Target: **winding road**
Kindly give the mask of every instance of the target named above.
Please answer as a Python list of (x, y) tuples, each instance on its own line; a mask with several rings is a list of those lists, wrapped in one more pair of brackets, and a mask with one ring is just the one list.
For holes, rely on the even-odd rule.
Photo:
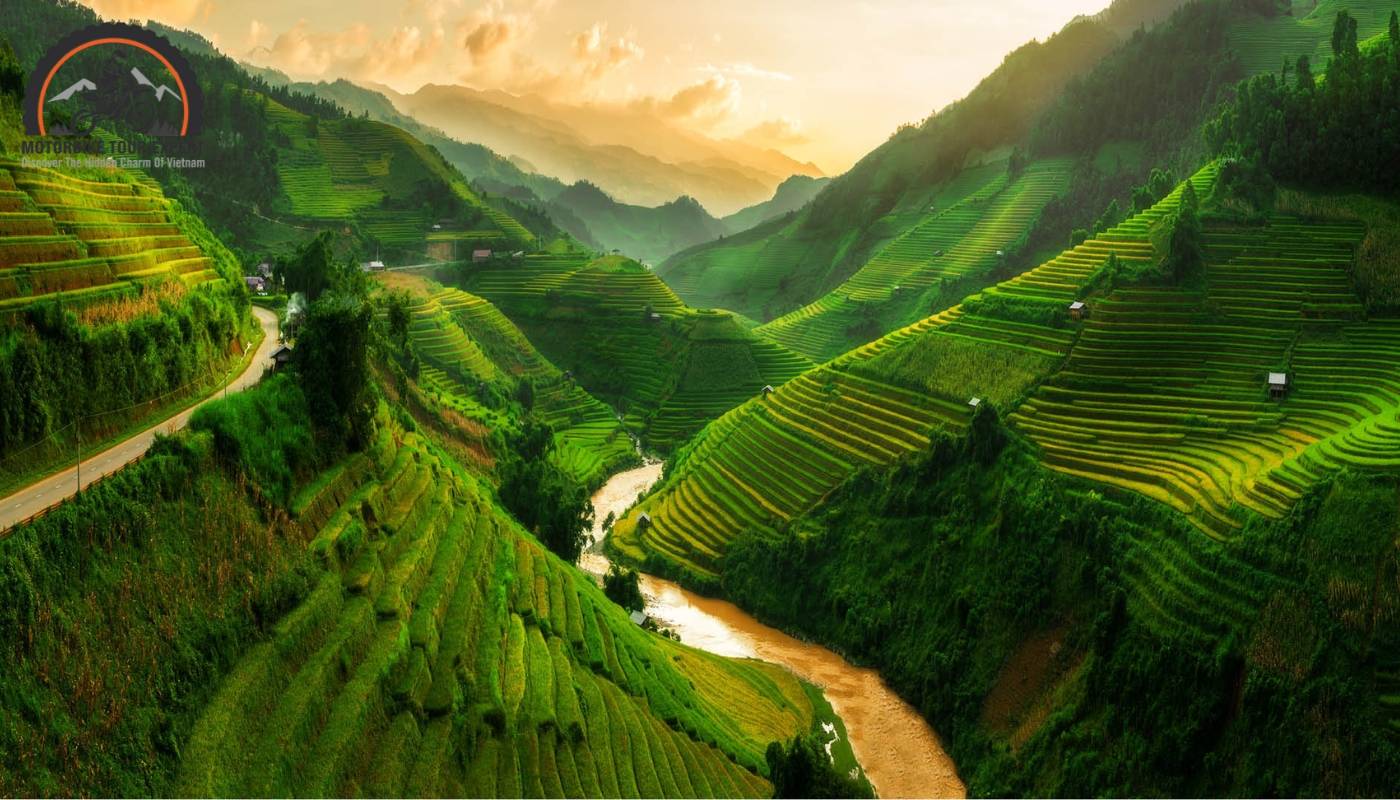
[[(81, 462), (81, 484), (84, 488), (124, 467), (144, 454), (153, 443), (157, 433), (172, 433), (187, 426), (192, 415), (200, 407), (222, 395), (220, 391), (156, 424)], [(0, 500), (0, 536), (13, 526), (70, 498), (78, 491), (77, 467), (68, 467)], [(257, 383), (269, 368), (272, 354), (278, 343), (278, 315), (270, 310), (255, 306), (252, 310), (262, 329), (264, 337), (253, 357), (241, 373), (228, 383), (226, 389), (230, 391), (240, 391)]]

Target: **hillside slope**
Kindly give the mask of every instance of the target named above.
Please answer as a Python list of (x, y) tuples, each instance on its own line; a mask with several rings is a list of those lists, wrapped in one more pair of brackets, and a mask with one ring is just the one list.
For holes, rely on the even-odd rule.
[(556, 457), (580, 483), (594, 487), (615, 470), (636, 462), (633, 444), (615, 413), (543, 357), (525, 335), (490, 302), (456, 289), (448, 289), (407, 273), (379, 275), (379, 280), (391, 289), (411, 293), (409, 338), (422, 363), (417, 380), (439, 403), (492, 430), (513, 429), (511, 400), (528, 400), (528, 408), (554, 428), (559, 446)]
[(465, 87), (427, 84), (412, 94), (400, 94), (379, 86), (401, 111), (460, 140), (480, 143), (505, 156), (522, 158), (536, 170), (570, 183), (585, 179), (626, 203), (655, 206), (685, 195), (697, 198), (704, 206), (722, 215), (768, 198), (778, 184), (792, 174), (820, 175), (813, 165), (801, 163), (775, 151), (758, 149), (738, 142), (712, 140), (623, 107), (556, 104), (537, 97), (478, 91)]
[[(640, 561), (653, 554), (700, 577), (714, 577), (728, 545), (745, 530), (777, 531), (787, 520), (807, 511), (864, 465), (887, 465), (909, 453), (926, 448), (936, 430), (962, 431), (972, 416), (967, 402), (975, 396), (1006, 410), (1024, 391), (1050, 373), (1072, 349), (1077, 331), (1065, 325), (1066, 307), (1112, 253), (1120, 259), (1146, 263), (1156, 257), (1148, 234), (1153, 224), (1175, 212), (1182, 190), (1180, 186), (1157, 205), (1031, 271), (968, 298), (962, 304), (887, 335), (799, 376), (772, 394), (749, 401), (710, 424), (674, 458), (663, 485), (616, 524), (609, 541), (620, 553)], [(1191, 178), (1202, 194), (1208, 191), (1216, 172), (1211, 166)], [(1025, 315), (1026, 304), (1046, 309), (1044, 314)], [(637, 525), (643, 512), (651, 521)]]
[(520, 261), (502, 260), (450, 270), (443, 278), (498, 305), (546, 357), (595, 396), (620, 409), (626, 427), (652, 448), (665, 451), (679, 444), (708, 421), (768, 387), (780, 385), (810, 366), (810, 361), (752, 333), (727, 313), (689, 309), (655, 274), (621, 255), (592, 259), (583, 254), (531, 255)]
[(658, 269), (691, 305), (727, 308), (765, 322), (814, 301), (841, 284), (888, 243), (920, 222), (942, 188), (964, 168), (1004, 158), (1008, 148), (1028, 132), (1032, 122), (1070, 80), (1086, 71), (1120, 43), (1116, 20), (1143, 19), (1141, 4), (1117, 3), (1101, 16), (1075, 20), (1044, 42), (1032, 42), (1014, 51), (965, 98), (916, 125), (903, 127), (846, 173), (832, 181), (791, 221), (679, 253)]
[[(658, 263), (669, 255), (687, 247), (722, 236), (727, 230), (725, 224), (713, 217), (693, 198), (681, 197), (659, 206), (649, 207), (619, 203), (592, 184), (579, 182), (561, 191), (545, 205), (548, 211), (559, 220), (562, 227), (580, 240), (591, 237), (604, 250), (618, 250), (645, 263)], [(576, 230), (570, 226), (570, 220), (578, 220), (584, 227)]]
[[(0, 540), (0, 592), (6, 600), (0, 693), (24, 701), (0, 706), (0, 784), (6, 793), (421, 795), (762, 796), (772, 790), (760, 773), (766, 745), (812, 728), (813, 710), (805, 690), (786, 672), (763, 663), (717, 658), (640, 629), (588, 578), (543, 549), (497, 506), (488, 482), (445, 451), (438, 422), (416, 433), (401, 426), (403, 407), (380, 404), (367, 450), (326, 460), (314, 450), (301, 390), (285, 375), (199, 414), (191, 433), (159, 444), (148, 458), (43, 519)], [(262, 467), (267, 453), (295, 480), (283, 489)], [(269, 421), (267, 429), (236, 422), (247, 413)]]

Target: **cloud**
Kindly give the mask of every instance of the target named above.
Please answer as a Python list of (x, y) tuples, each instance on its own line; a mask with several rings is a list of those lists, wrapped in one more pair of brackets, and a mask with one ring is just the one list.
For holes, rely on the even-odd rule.
[(749, 143), (765, 147), (790, 147), (810, 143), (813, 139), (804, 132), (800, 122), (787, 117), (780, 117), (763, 121), (744, 132), (739, 138)]
[(607, 25), (595, 22), (590, 28), (577, 34), (573, 42), (574, 57), (581, 70), (581, 76), (585, 82), (596, 82), (610, 73), (644, 57), (645, 51), (638, 43), (626, 36), (621, 36), (610, 41), (606, 40)]
[(116, 20), (156, 20), (169, 25), (187, 25), (197, 20), (206, 19), (216, 9), (213, 0), (84, 0), (85, 3), (101, 16)]
[(523, 38), (523, 27), (515, 20), (507, 18), (481, 22), (466, 32), (462, 39), (462, 45), (475, 63), (479, 63), (491, 60), (494, 56), (505, 53), (513, 44)]
[[(379, 36), (365, 23), (357, 23), (339, 31), (323, 32), (311, 30), (305, 20), (299, 20), (293, 27), (277, 35), (270, 46), (257, 46), (249, 53), (250, 57), (300, 78), (346, 78), (389, 82), (427, 68), (433, 61), (441, 48), (443, 37), (440, 31), (426, 33), (418, 26), (398, 26)], [(266, 29), (255, 21), (250, 26), (249, 36), (261, 41)]]
[(782, 72), (761, 68), (747, 62), (739, 62), (722, 66), (706, 65), (697, 69), (705, 72), (725, 74), (726, 75), (789, 82), (794, 80), (792, 75)]
[(633, 110), (649, 112), (670, 120), (710, 126), (720, 123), (738, 112), (742, 97), (741, 85), (738, 81), (720, 74), (714, 74), (707, 78), (680, 89), (668, 98), (647, 97), (632, 101)]

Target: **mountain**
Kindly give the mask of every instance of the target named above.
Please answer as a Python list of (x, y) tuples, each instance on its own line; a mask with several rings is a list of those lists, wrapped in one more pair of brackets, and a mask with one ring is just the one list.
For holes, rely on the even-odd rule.
[[(669, 203), (652, 208), (619, 203), (593, 184), (581, 181), (561, 191), (545, 206), (563, 228), (582, 240), (592, 240), (602, 249), (623, 251), (644, 262), (655, 263), (684, 248), (722, 236), (728, 230), (722, 222), (714, 218), (693, 198), (681, 197)], [(585, 226), (582, 230), (571, 229), (567, 220), (577, 220)]]
[(778, 186), (771, 198), (724, 217), (721, 221), (729, 234), (742, 232), (775, 218), (793, 212), (805, 205), (829, 182), (829, 178), (804, 175), (793, 175)]
[(373, 86), (390, 98), (399, 110), (462, 141), (476, 142), (506, 156), (523, 158), (538, 171), (571, 183), (585, 179), (624, 202), (655, 206), (687, 194), (718, 213), (727, 213), (768, 198), (779, 183), (792, 174), (821, 175), (814, 165), (798, 162), (775, 151), (758, 148), (738, 142), (714, 140), (667, 123), (643, 111), (616, 106), (569, 106), (534, 97), (519, 97), (498, 91), (486, 92), (463, 87), (428, 84), (412, 94), (399, 94), (386, 87)]
[[(455, 139), (442, 132), (398, 111), (390, 100), (380, 92), (341, 79), (331, 82), (308, 83), (286, 81), (290, 89), (330, 100), (356, 116), (363, 116), (404, 129), (425, 143), (433, 146), (469, 180), (486, 190), (515, 196), (526, 202), (538, 202), (551, 199), (564, 189), (564, 184), (555, 179), (521, 167), (516, 161), (502, 157), (482, 144)], [(516, 189), (526, 189), (529, 193), (512, 194)]]

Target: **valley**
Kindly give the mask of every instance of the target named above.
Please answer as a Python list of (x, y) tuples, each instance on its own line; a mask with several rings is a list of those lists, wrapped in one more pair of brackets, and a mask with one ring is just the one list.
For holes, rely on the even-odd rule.
[[(1025, 41), (965, 75), (957, 48), (810, 51), (835, 22), (750, 8), (751, 37), (725, 29), (728, 9), (638, 8), (625, 28), (601, 2), (545, 13), (512, 4), (388, 4), (399, 28), (346, 3), (344, 32), (253, 0), (232, 29), (227, 7), (122, 23), (99, 1), (13, 0), (0, 8), (0, 796), (566, 797), (1395, 796), (1400, 763), (1400, 203), (1400, 11), (1395, 0), (1113, 0), (1095, 14), (988, 4), (983, 12)], [(85, 91), (35, 102), (32, 83), (95, 87), (128, 74), (199, 120), (189, 137)], [(866, 22), (892, 43), (933, 27), (990, 48), (969, 17), (876, 4)], [(833, 176), (791, 153), (826, 153), (870, 133), (872, 110), (912, 91), (925, 98)], [(179, 156), (190, 168), (35, 160), (36, 142)]]

